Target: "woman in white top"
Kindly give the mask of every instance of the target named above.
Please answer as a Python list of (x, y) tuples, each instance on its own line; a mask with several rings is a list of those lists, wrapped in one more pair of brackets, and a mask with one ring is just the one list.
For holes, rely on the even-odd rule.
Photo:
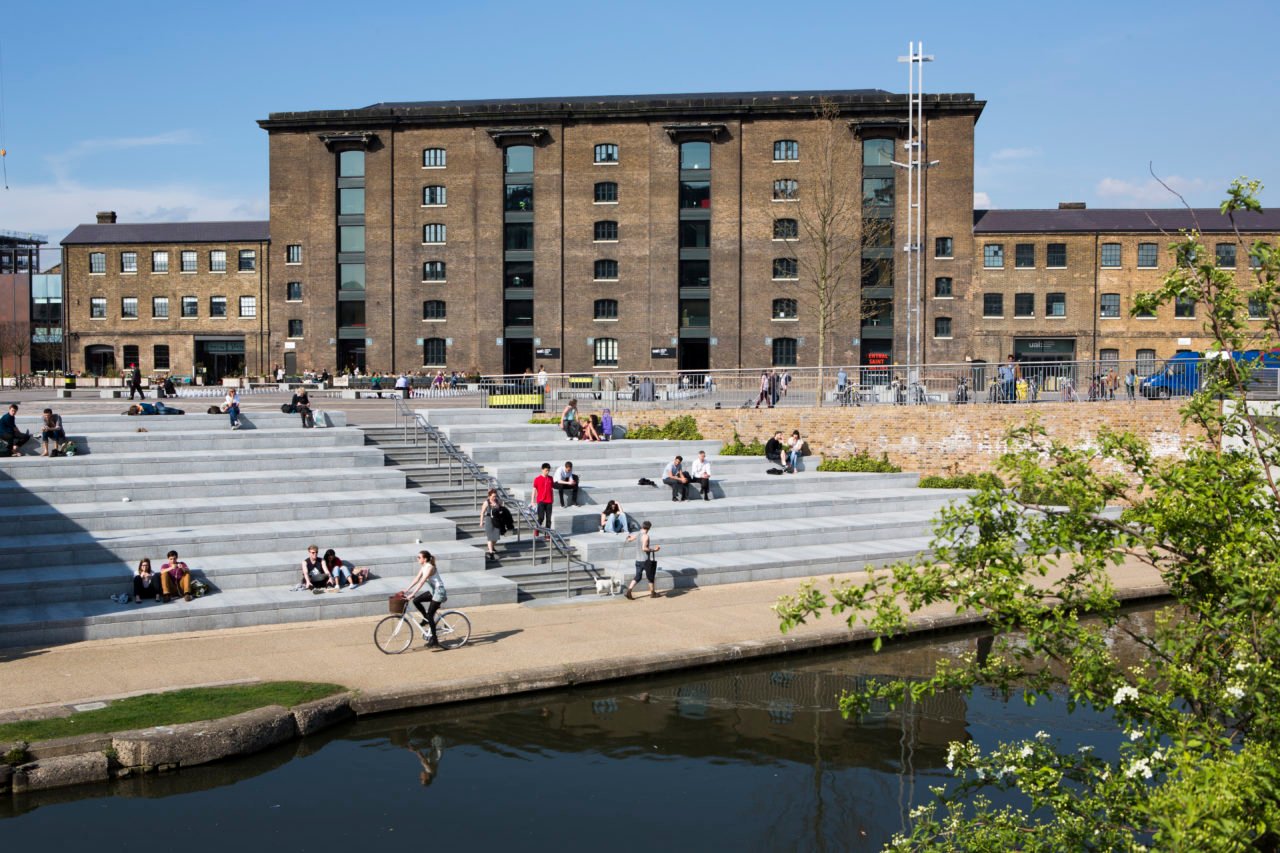
[(227, 413), (230, 419), (231, 429), (235, 430), (240, 429), (239, 413), (240, 414), (238, 393), (236, 388), (230, 386), (227, 390), (223, 406), (223, 411)]

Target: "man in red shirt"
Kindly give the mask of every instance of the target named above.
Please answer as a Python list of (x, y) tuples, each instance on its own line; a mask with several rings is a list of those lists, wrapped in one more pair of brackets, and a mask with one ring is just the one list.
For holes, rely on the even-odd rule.
[[(530, 506), (536, 509), (537, 521), (539, 525), (549, 529), (552, 523), (552, 517), (554, 482), (550, 474), (551, 467), (549, 463), (542, 463), (540, 474), (533, 479), (533, 499)], [(550, 539), (549, 534), (545, 538)]]

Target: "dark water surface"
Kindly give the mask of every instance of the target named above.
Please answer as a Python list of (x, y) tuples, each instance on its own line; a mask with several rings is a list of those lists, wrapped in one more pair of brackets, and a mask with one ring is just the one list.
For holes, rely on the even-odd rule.
[(853, 652), (800, 656), (489, 703), (369, 718), (241, 760), (75, 789), (0, 799), (0, 851), (63, 850), (252, 853), (256, 851), (355, 851), (377, 843), (416, 849), (789, 850), (876, 850), (905, 826), (906, 811), (931, 797), (928, 787), (951, 779), (944, 762), (949, 741), (973, 739), (985, 746), (1046, 730), (1069, 745), (1091, 743), (1108, 753), (1119, 737), (1109, 720), (1096, 714), (1066, 714), (1063, 701), (1041, 702), (1032, 708), (983, 693), (934, 697), (903, 712), (882, 711), (858, 722), (841, 718), (835, 701), (842, 690), (855, 688), (869, 675), (926, 675), (939, 657), (974, 650), (974, 638), (956, 635), (878, 655)]

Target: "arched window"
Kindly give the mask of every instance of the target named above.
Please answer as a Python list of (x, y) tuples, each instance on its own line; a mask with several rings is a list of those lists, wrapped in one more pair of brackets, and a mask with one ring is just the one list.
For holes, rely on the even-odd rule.
[(798, 199), (798, 181), (794, 179), (786, 178), (774, 181), (773, 186), (773, 200), (778, 201), (793, 201)]
[(507, 147), (504, 151), (504, 171), (509, 174), (514, 173), (533, 173), (533, 145), (515, 145)]
[(613, 367), (618, 365), (618, 353), (617, 340), (612, 338), (596, 338), (593, 343), (594, 355), (594, 366), (601, 367)]
[(447, 203), (447, 192), (445, 186), (435, 185), (430, 186), (425, 186), (423, 190), (423, 200), (422, 204), (425, 206), (445, 206)]
[(423, 281), (440, 282), (446, 280), (446, 263), (442, 261), (428, 261), (423, 264)]
[(446, 320), (446, 303), (442, 300), (431, 300), (423, 302), (423, 320)]
[(799, 158), (799, 149), (798, 142), (794, 140), (779, 140), (774, 142), (773, 151), (773, 159), (775, 162), (780, 161), (797, 161)]
[(773, 220), (773, 240), (788, 240), (798, 238), (798, 220), (787, 218)]
[(610, 242), (618, 240), (618, 224), (616, 221), (604, 220), (594, 222), (594, 240), (597, 242)]
[(442, 244), (446, 243), (447, 233), (446, 225), (442, 223), (431, 223), (423, 226), (423, 243), (432, 244)]
[(709, 142), (703, 141), (692, 141), (680, 144), (680, 169), (685, 171), (700, 170), (709, 170), (711, 166), (711, 146)]
[(605, 182), (596, 182), (594, 190), (594, 199), (595, 203), (616, 203), (618, 200), (618, 184), (615, 182), (607, 181)]
[(594, 150), (594, 162), (597, 164), (616, 164), (618, 161), (618, 146), (613, 143), (605, 143), (595, 145)]
[(618, 261), (610, 259), (600, 259), (595, 261), (594, 268), (594, 279), (598, 281), (607, 280), (618, 280)]
[(447, 362), (447, 350), (445, 338), (425, 338), (423, 346), (423, 366), (444, 367)]
[(446, 165), (446, 150), (443, 148), (428, 148), (423, 150), (423, 168), (444, 168)]
[(796, 258), (774, 258), (773, 263), (772, 278), (775, 280), (794, 280), (798, 278), (798, 267)]
[(772, 318), (775, 320), (793, 320), (797, 319), (797, 300), (786, 298), (773, 299), (772, 308)]
[(600, 299), (594, 301), (594, 319), (599, 320), (618, 320), (618, 301), (613, 299)]
[(893, 139), (879, 138), (863, 140), (863, 167), (884, 166), (888, 167), (893, 165), (895, 143)]
[(776, 367), (793, 366), (797, 365), (797, 342), (795, 338), (773, 338), (772, 343), (772, 365)]

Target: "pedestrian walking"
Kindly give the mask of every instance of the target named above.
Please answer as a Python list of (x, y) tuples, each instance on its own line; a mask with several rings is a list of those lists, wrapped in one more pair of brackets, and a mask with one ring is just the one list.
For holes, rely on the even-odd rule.
[(652, 523), (647, 520), (642, 523), (640, 533), (628, 535), (626, 542), (636, 541), (635, 576), (626, 588), (625, 593), (627, 599), (634, 600), (632, 593), (633, 589), (642, 577), (647, 577), (651, 599), (660, 597), (655, 584), (657, 562), (656, 555), (662, 546), (652, 543), (651, 533)]

